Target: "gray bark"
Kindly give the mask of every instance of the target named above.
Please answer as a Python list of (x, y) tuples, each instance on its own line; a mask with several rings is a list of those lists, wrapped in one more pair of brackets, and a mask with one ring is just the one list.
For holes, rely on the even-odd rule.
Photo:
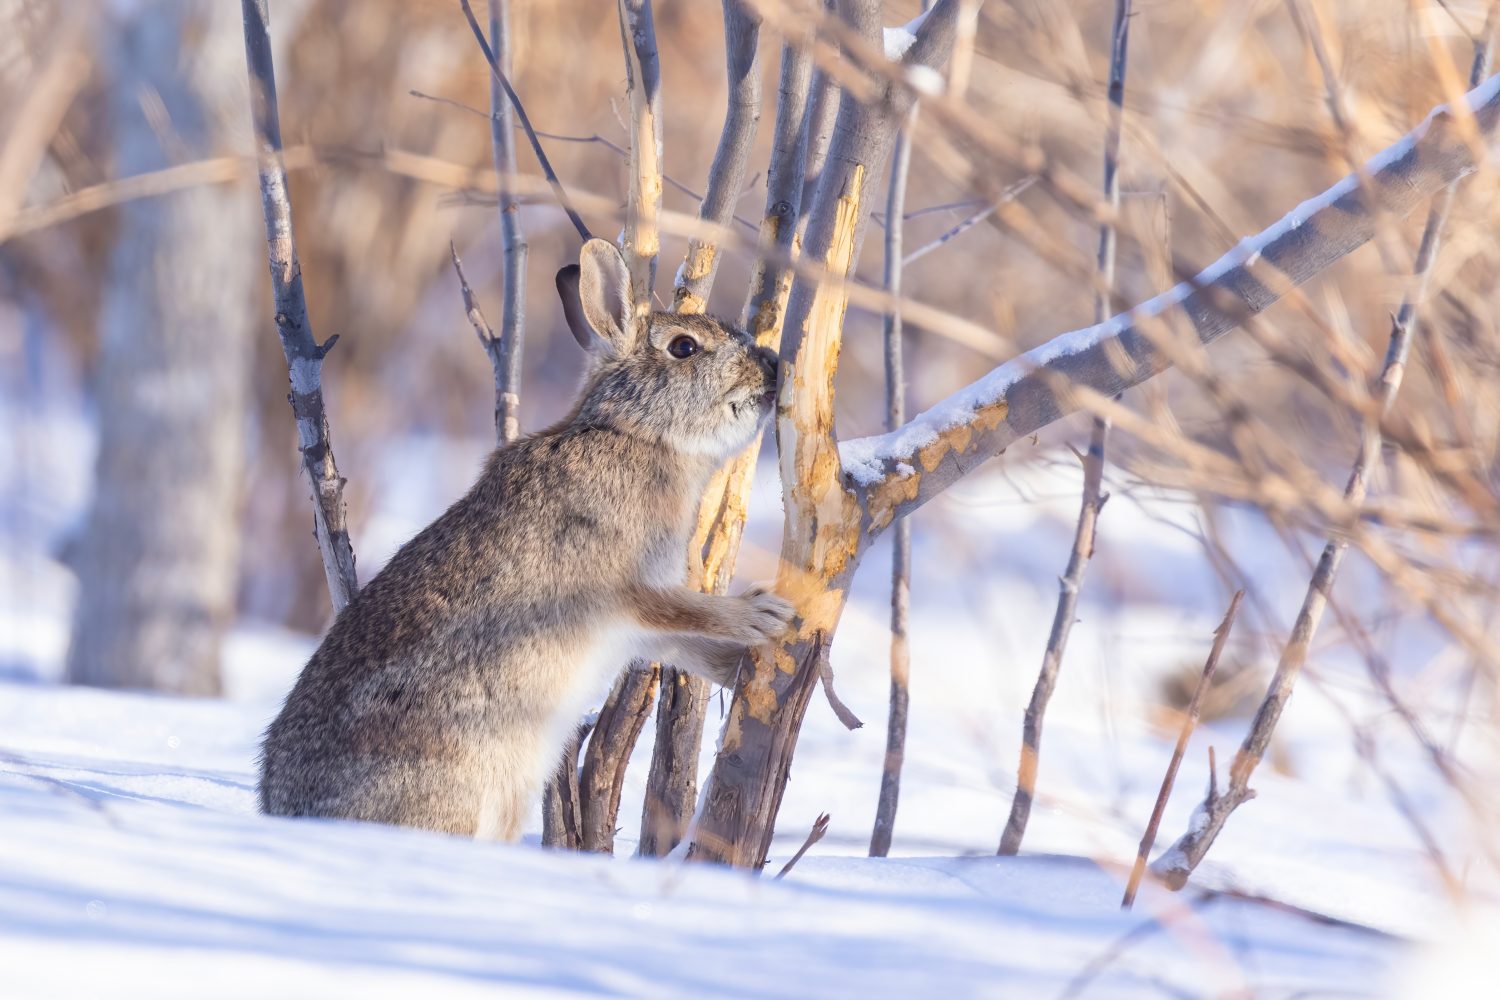
[[(219, 646), (222, 632), (233, 611), (238, 557), (237, 512), (242, 475), (255, 271), (253, 202), (234, 186), (206, 185), (123, 206), (101, 314), (97, 396), (100, 437), (94, 497), (76, 557), (80, 588), (66, 670), (71, 682), (206, 695), (220, 692)], [(238, 23), (233, 9), (214, 3), (169, 0), (105, 22), (101, 40), (119, 177), (140, 174), (186, 160), (239, 151), (227, 140), (226, 115), (238, 123), (246, 92), (238, 66)], [(141, 104), (143, 93), (159, 97), (169, 129), (154, 128)]]

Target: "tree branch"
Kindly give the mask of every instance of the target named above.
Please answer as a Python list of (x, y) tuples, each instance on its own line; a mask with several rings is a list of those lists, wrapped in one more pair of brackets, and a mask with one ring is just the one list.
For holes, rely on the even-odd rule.
[(843, 443), (840, 449), (848, 487), (867, 514), (867, 533), (878, 533), (896, 516), (908, 514), (1015, 441), (1079, 409), (1088, 394), (1113, 396), (1170, 368), (1171, 357), (1146, 328), (1177, 310), (1186, 315), (1200, 343), (1212, 343), (1372, 238), (1383, 214), (1399, 218), (1477, 166), (1462, 118), (1467, 115), (1480, 135), (1491, 136), (1500, 117), (1500, 76), (1472, 90), (1459, 110), (1440, 105), (1418, 128), (1365, 164), (1366, 187), (1353, 175), (1295, 209), (1276, 224), (1243, 242), (1194, 278), (1107, 322), (1060, 336), (998, 368), (892, 433)]
[(241, 0), (253, 125), (275, 309), (275, 322), (291, 378), (290, 400), (296, 421), (302, 462), (314, 491), (314, 524), (333, 610), (339, 613), (352, 599), (358, 588), (354, 555), (348, 532), (342, 480), (336, 466), (321, 389), (321, 364), (337, 337), (318, 345), (308, 315), (286, 181), (266, 0)]
[(493, 79), (503, 89), (523, 128), (546, 178), (560, 204), (573, 224), (581, 240), (587, 241), (592, 235), (571, 203), (534, 130), (525, 109), (498, 60), (476, 18), (468, 0), (459, 0), (462, 10), (487, 62)]
[[(1223, 794), (1210, 794), (1197, 808), (1190, 828), (1153, 866), (1153, 872), (1173, 889), (1180, 889), (1206, 854), (1234, 810), (1254, 795), (1248, 782), (1270, 744), (1276, 726), (1305, 663), (1350, 542), (1342, 534), (1329, 536), (1306, 590), (1303, 601), (1264, 698), (1232, 764), (1228, 786)], [(1372, 389), (1377, 402), (1376, 411), (1366, 417), (1361, 446), (1342, 495), (1347, 503), (1356, 508), (1364, 501), (1373, 469), (1377, 465), (1384, 439), (1379, 424), (1389, 411), (1402, 384), (1419, 307), (1424, 300), (1444, 224), (1452, 204), (1456, 177), (1433, 200), (1414, 266), (1415, 285), (1402, 302), (1392, 325), (1385, 361)], [(1489, 70), (1494, 7), (1484, 34), (1476, 43), (1470, 83), (1477, 86)], [(1484, 86), (1493, 90), (1499, 76)]]

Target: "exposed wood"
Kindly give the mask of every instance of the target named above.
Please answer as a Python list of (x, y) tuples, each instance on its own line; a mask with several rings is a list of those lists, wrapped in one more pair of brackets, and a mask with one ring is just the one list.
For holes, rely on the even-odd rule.
[(630, 117), (630, 163), (627, 213), (621, 246), (631, 273), (636, 309), (642, 316), (652, 308), (655, 272), (660, 246), (659, 218), (662, 196), (662, 115), (660, 67), (651, 0), (617, 0), (625, 60)]
[(313, 487), (315, 530), (334, 612), (344, 609), (358, 589), (355, 560), (348, 532), (342, 480), (335, 463), (321, 388), (321, 364), (338, 337), (319, 345), (314, 336), (308, 316), (287, 188), (266, 0), (241, 0), (254, 134), (274, 301), (274, 318), (291, 378), (290, 400), (296, 423), (303, 466)]
[[(806, 110), (812, 63), (806, 53), (788, 45), (782, 51), (774, 140), (767, 175), (767, 195), (759, 239), (763, 251), (755, 265), (740, 322), (765, 347), (778, 348), (791, 274), (789, 267), (777, 262), (791, 257), (799, 213), (807, 140)], [(646, 792), (640, 850), (643, 855), (663, 855), (675, 847), (687, 830), (697, 799), (697, 767), (709, 691), (707, 684), (688, 677), (679, 682), (673, 672), (663, 677), (656, 746)], [(723, 594), (728, 590), (745, 525), (752, 474), (760, 446), (758, 440), (711, 483), (703, 501), (689, 559), (694, 583), (706, 591)]]
[[(866, 104), (850, 99), (841, 102), (828, 159), (817, 188), (802, 254), (824, 268), (820, 280), (797, 280), (788, 301), (781, 348), (781, 383), (776, 422), (786, 525), (776, 589), (798, 607), (791, 634), (778, 645), (755, 650), (737, 682), (716, 761), (708, 781), (688, 856), (757, 868), (764, 864), (802, 719), (845, 600), (847, 580), (857, 564), (862, 514), (853, 492), (844, 487), (833, 425), (833, 392), (849, 278), (868, 219), (868, 185), (891, 152), (898, 124), (911, 106), (910, 92), (894, 90), (885, 101)], [(928, 17), (907, 58), (927, 66), (943, 61), (952, 42), (955, 3), (942, 0)], [(880, 38), (879, 2), (856, 0), (840, 9), (850, 30), (872, 45)]]
[[(1083, 461), (1084, 475), (1081, 506), (1067, 568), (1059, 581), (1059, 595), (1040, 672), (1024, 716), (1022, 744), (1017, 773), (1017, 787), (997, 853), (1010, 856), (1019, 853), (1035, 796), (1045, 712), (1056, 686), (1087, 569), (1095, 548), (1098, 518), (1108, 497), (1101, 487), (1110, 425), (1106, 416), (1094, 416), (1088, 449)], [(1131, 0), (1116, 0), (1112, 30), (1103, 175), (1103, 197), (1112, 212), (1118, 212), (1120, 197), (1118, 166), (1122, 131), (1124, 84), (1126, 71)], [(1100, 226), (1096, 267), (1099, 280), (1095, 296), (1094, 322), (1103, 323), (1111, 313), (1110, 293), (1114, 286), (1117, 234), (1112, 217)]]

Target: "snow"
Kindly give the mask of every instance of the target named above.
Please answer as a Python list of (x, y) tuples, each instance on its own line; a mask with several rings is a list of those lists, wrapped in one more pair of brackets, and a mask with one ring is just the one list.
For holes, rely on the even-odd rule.
[(883, 43), (886, 58), (893, 62), (901, 61), (916, 40), (917, 35), (930, 12), (930, 7), (905, 24), (897, 27), (883, 29)]
[[(627, 776), (617, 859), (545, 852), (534, 813), (524, 844), (495, 845), (368, 825), (263, 818), (255, 812), (255, 744), (316, 639), (252, 622), (238, 623), (226, 648), (227, 699), (198, 701), (59, 686), (74, 586), (52, 555), (87, 497), (88, 431), (72, 410), (18, 417), (0, 397), (8, 450), (0, 447), (0, 996), (10, 997), (515, 996), (1059, 996), (1077, 984), (1084, 996), (1383, 994), (1460, 996), (1494, 980), (1500, 907), (1489, 870), (1473, 860), (1465, 813), (1364, 682), (1358, 658), (1326, 642), (1309, 668), (1349, 703), (1471, 887), (1463, 910), (1450, 904), (1417, 838), (1351, 748), (1348, 729), (1315, 687), (1290, 703), (1253, 801), (1237, 813), (1182, 896), (1147, 885), (1131, 914), (1118, 911), (1124, 878), (1176, 733), (1150, 714), (1161, 677), (1203, 657), (1227, 598), (1193, 536), (1202, 529), (1184, 497), (1110, 481), (1111, 501), (1046, 729), (1040, 788), (1022, 858), (992, 856), (1014, 784), (1020, 718), (1036, 672), (1078, 501), (1077, 462), (1025, 462), (1020, 449), (948, 491), (914, 522), (911, 730), (892, 859), (865, 859), (883, 755), (888, 600), (884, 542), (866, 558), (832, 653), (843, 700), (872, 725), (848, 733), (818, 697), (809, 711), (773, 849), (772, 872), (795, 851), (817, 813), (832, 813), (832, 829), (783, 882), (692, 864), (631, 860), (653, 734), (649, 724)], [(355, 528), (368, 572), (461, 490), (483, 450), (482, 442), (393, 441), (377, 484), (384, 508)], [(1269, 668), (1306, 567), (1254, 513), (1228, 508), (1219, 529), (1253, 586), (1227, 658)], [(1457, 652), (1421, 618), (1395, 620), (1374, 572), (1352, 555), (1340, 585), (1352, 608), (1368, 608), (1397, 670), (1441, 669)], [(1247, 719), (1209, 720), (1192, 740), (1157, 850), (1184, 830), (1207, 782), (1207, 747), (1226, 757)], [(779, 523), (773, 465), (759, 470), (741, 579), (770, 578)], [(1495, 762), (1479, 755), (1494, 726), (1473, 720), (1464, 763), (1493, 785)], [(1449, 687), (1423, 681), (1418, 706), (1441, 722)], [(1256, 592), (1272, 605), (1268, 621), (1256, 618)]]
[[(255, 744), (317, 638), (250, 621), (237, 622), (225, 647), (226, 698), (200, 701), (60, 685), (75, 586), (61, 559), (88, 496), (94, 437), (83, 396), (56, 382), (55, 353), (28, 348), (26, 374), (0, 369), (0, 835), (0, 997), (529, 996), (1139, 996), (1186, 995), (1491, 996), (1500, 970), (1500, 895), (1464, 808), (1367, 683), (1359, 659), (1326, 627), (1255, 784), (1259, 796), (1235, 814), (1184, 895), (1146, 885), (1133, 912), (1118, 911), (1125, 876), (1176, 731), (1152, 713), (1161, 679), (1201, 660), (1228, 597), (1194, 536), (1203, 530), (1188, 498), (1109, 480), (1112, 495), (1043, 741), (1040, 791), (1021, 858), (992, 856), (1014, 784), (1020, 718), (1034, 678), (1077, 510), (1077, 466), (1018, 448), (946, 492), (914, 521), (911, 728), (892, 858), (864, 858), (884, 753), (888, 540), (867, 556), (832, 653), (843, 699), (872, 725), (850, 733), (814, 698), (772, 848), (774, 872), (794, 852), (815, 815), (831, 812), (832, 829), (784, 881), (684, 863), (631, 860), (653, 733), (648, 723), (626, 781), (618, 859), (543, 851), (534, 814), (523, 844), (495, 845), (371, 825), (270, 819), (255, 812)], [(1496, 788), (1495, 719), (1455, 708), (1465, 654), (1420, 615), (1405, 613), (1359, 556), (1351, 553), (1338, 590), (1368, 621), (1402, 688), (1482, 789)], [(367, 480), (382, 507), (354, 528), (367, 573), (464, 488), (487, 445), (414, 438), (391, 442)], [(1306, 581), (1306, 561), (1252, 512), (1228, 507), (1217, 528), (1253, 591), (1226, 660), (1267, 671)], [(917, 473), (903, 458), (1003, 394), (1025, 372), (1116, 335), (1130, 316), (1053, 339), (891, 434), (843, 445), (844, 464), (858, 479)], [(1243, 714), (1207, 720), (1191, 742), (1156, 850), (1197, 822), (1211, 746), (1225, 762), (1248, 722)], [(1359, 755), (1333, 697), (1354, 715), (1466, 884), (1461, 902), (1449, 899), (1419, 839)], [(760, 471), (741, 579), (770, 578), (780, 517), (770, 466)], [(1355, 188), (1351, 177), (1204, 270), (1200, 283), (1259, 259), (1264, 249)], [(893, 59), (910, 47), (920, 20), (885, 33)], [(1369, 172), (1410, 153), (1426, 124), (1368, 165)], [(1182, 285), (1140, 308), (1152, 315), (1181, 304)], [(1470, 94), (1471, 108), (1500, 98), (1500, 76)]]
[[(1231, 271), (1256, 264), (1266, 249), (1358, 189), (1361, 175), (1352, 173), (1319, 195), (1306, 200), (1260, 234), (1246, 238), (1191, 280), (1181, 283), (1133, 309), (1099, 324), (1065, 333), (996, 368), (892, 432), (840, 443), (840, 453), (846, 474), (865, 487), (882, 480), (888, 462), (908, 456), (936, 440), (941, 433), (968, 422), (977, 411), (1004, 398), (1010, 387), (1033, 371), (1089, 349), (1120, 334), (1143, 320), (1159, 317), (1186, 301), (1196, 287), (1213, 284)], [(1411, 155), (1435, 119), (1450, 112), (1443, 104), (1400, 140), (1373, 156), (1361, 172), (1368, 177)], [(1466, 100), (1471, 112), (1500, 99), (1500, 73), (1467, 94)], [(892, 29), (887, 29), (887, 47)]]

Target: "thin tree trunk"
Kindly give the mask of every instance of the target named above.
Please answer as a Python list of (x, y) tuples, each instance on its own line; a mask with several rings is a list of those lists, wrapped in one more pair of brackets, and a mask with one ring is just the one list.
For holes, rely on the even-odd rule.
[(290, 400), (295, 417), (303, 465), (314, 491), (314, 525), (334, 612), (342, 611), (358, 590), (354, 555), (347, 528), (342, 479), (336, 467), (322, 395), (321, 370), (323, 360), (336, 341), (337, 335), (320, 345), (314, 337), (308, 315), (292, 221), (283, 156), (267, 0), (241, 0), (252, 116), (274, 300), (274, 319), (289, 370), (291, 386)]
[[(910, 654), (908, 632), (910, 597), (911, 523), (903, 518), (895, 526), (892, 549), (889, 658), (890, 686), (886, 746), (879, 794), (869, 851), (871, 857), (886, 857), (889, 852), (898, 805), (905, 748), (909, 699)], [(912, 134), (919, 110), (914, 107), (908, 115), (904, 132), (897, 140), (885, 207), (884, 288), (895, 299), (902, 294), (904, 216), (907, 183), (910, 167)], [(903, 327), (901, 315), (892, 309), (884, 317), (884, 346), (886, 402), (886, 431), (893, 431), (905, 422), (905, 383), (903, 357)]]
[[(1095, 416), (1085, 461), (1081, 507), (1067, 569), (1059, 582), (1059, 597), (1041, 669), (1023, 720), (1023, 739), (1017, 775), (1017, 788), (997, 854), (1014, 855), (1019, 852), (1035, 796), (1045, 713), (1056, 685), (1071, 628), (1076, 620), (1077, 604), (1096, 539), (1098, 517), (1108, 497), (1101, 487), (1110, 424), (1106, 417)], [(1108, 95), (1108, 121), (1103, 170), (1103, 199), (1113, 213), (1118, 211), (1120, 200), (1118, 173), (1131, 0), (1116, 0), (1112, 31)], [(1111, 314), (1110, 293), (1114, 286), (1117, 232), (1112, 222), (1101, 224), (1096, 264), (1099, 282), (1095, 297), (1095, 323), (1103, 323)]]
[[(827, 271), (824, 281), (796, 281), (788, 302), (781, 352), (781, 389), (777, 407), (777, 441), (781, 465), (786, 525), (776, 588), (799, 609), (791, 635), (776, 646), (754, 650), (737, 683), (716, 761), (707, 785), (688, 856), (758, 868), (765, 861), (803, 715), (825, 660), (827, 644), (842, 614), (846, 582), (857, 564), (861, 514), (852, 494), (841, 488), (842, 468), (833, 431), (833, 389), (847, 292), (843, 282), (853, 271), (868, 214), (868, 193), (874, 170), (889, 158), (899, 122), (910, 108), (912, 93), (896, 88), (880, 103), (865, 105), (851, 99), (841, 101), (833, 142), (819, 183), (802, 253)], [(906, 57), (908, 64), (933, 65), (945, 59), (953, 38), (955, 3), (939, 0)], [(841, 7), (850, 31), (867, 47), (880, 52), (879, 2), (858, 0)]]
[[(66, 671), (72, 682), (210, 696), (221, 692), (220, 639), (234, 611), (238, 564), (238, 528), (253, 323), (250, 310), (255, 278), (253, 209), (236, 186), (202, 186), (123, 206), (101, 314), (97, 396), (100, 434), (94, 496), (74, 562), (80, 586)], [(238, 71), (238, 24), (214, 5), (177, 0), (105, 20), (101, 36), (118, 172), (135, 176), (168, 167), (181, 156), (202, 157), (224, 152), (226, 116), (237, 113), (245, 96)], [(140, 108), (141, 93), (156, 94), (170, 120), (172, 149)]]

